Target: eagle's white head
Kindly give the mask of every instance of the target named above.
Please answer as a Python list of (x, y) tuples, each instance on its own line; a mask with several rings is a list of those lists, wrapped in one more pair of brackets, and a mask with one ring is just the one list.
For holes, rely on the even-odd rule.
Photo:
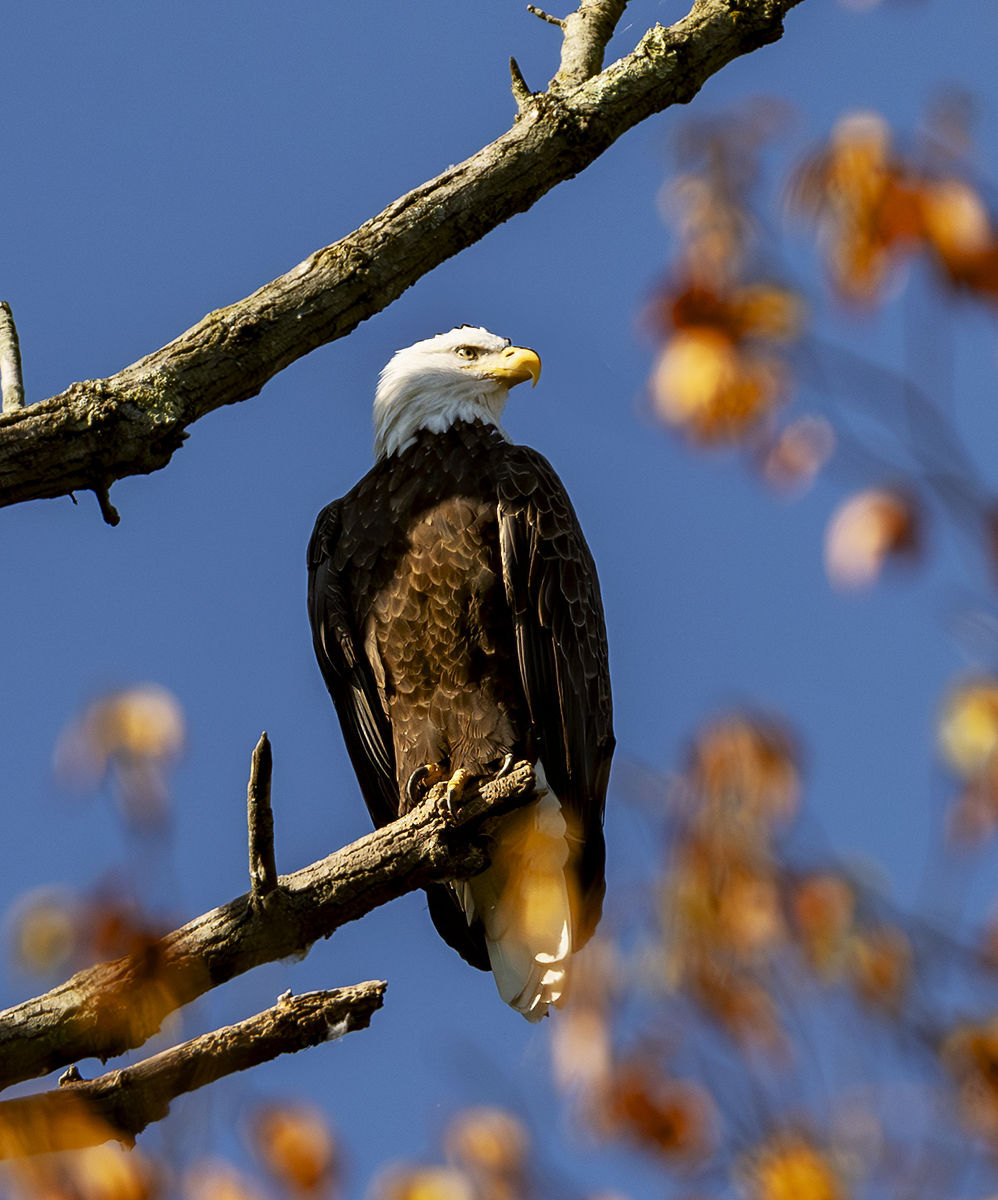
[(542, 365), (535, 351), (514, 345), (483, 328), (464, 325), (397, 352), (381, 373), (374, 404), (375, 452), (377, 460), (407, 448), (421, 428), (441, 433), (457, 421), (481, 420), (494, 425), (507, 437), (500, 423), (509, 388), (530, 378), (536, 386)]

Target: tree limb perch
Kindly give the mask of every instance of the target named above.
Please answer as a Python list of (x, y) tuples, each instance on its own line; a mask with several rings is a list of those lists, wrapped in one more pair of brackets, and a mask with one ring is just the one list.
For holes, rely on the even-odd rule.
[(315, 253), (292, 270), (238, 303), (212, 312), (176, 340), (107, 379), (75, 383), (63, 393), (26, 408), (0, 414), (0, 506), (91, 488), (102, 497), (113, 480), (163, 468), (187, 435), (187, 427), (211, 410), (255, 396), (276, 373), (317, 347), (349, 334), (358, 324), (388, 306), (422, 276), (587, 167), (622, 134), (652, 114), (692, 99), (706, 80), (734, 58), (780, 38), (785, 14), (801, 0), (696, 0), (690, 13), (673, 27), (651, 27), (631, 54), (594, 75), (623, 0), (586, 0), (566, 23), (565, 52), (557, 86), (522, 107), (511, 129), (469, 159), (409, 192), (347, 237)]

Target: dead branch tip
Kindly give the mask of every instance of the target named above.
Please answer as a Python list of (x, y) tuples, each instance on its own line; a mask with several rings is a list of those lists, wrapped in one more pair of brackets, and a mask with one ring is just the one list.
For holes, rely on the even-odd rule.
[(278, 882), (274, 845), (274, 828), (271, 804), (272, 750), (267, 733), (263, 732), (253, 752), (247, 796), (247, 808), (249, 835), (249, 863), (252, 899), (256, 905), (265, 904), (269, 896), (277, 890)]
[(110, 481), (96, 485), (93, 489), (99, 505), (101, 514), (105, 522), (112, 527), (117, 526), (120, 522), (120, 516), (117, 510), (110, 502)]
[(511, 78), (511, 89), (519, 111), (522, 112), (532, 99), (532, 94), (527, 84), (515, 58), (510, 57), (509, 63)]
[(2, 394), (2, 412), (10, 412), (24, 407), (24, 394), (21, 357), (18, 336), (11, 308), (7, 302), (0, 300), (0, 394)]
[(565, 20), (553, 16), (532, 4), (528, 4), (526, 10), (546, 22), (564, 29), (566, 24)]

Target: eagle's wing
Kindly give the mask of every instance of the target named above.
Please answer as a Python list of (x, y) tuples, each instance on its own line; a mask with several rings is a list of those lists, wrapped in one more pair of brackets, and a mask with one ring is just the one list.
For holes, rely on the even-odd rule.
[(547, 460), (527, 447), (511, 446), (504, 455), (498, 483), (498, 510), (502, 566), (507, 597), (513, 616), (520, 673), (529, 709), (535, 746), (552, 790), (573, 817), (580, 843), (577, 860), (582, 903), (576, 948), (589, 937), (599, 918), (604, 890), (605, 849), (602, 828), (604, 803), (614, 742), (606, 631), (595, 565), (566, 492)]
[[(377, 828), (398, 818), (400, 799), (392, 734), (383, 699), (357, 629), (356, 618), (340, 573), (335, 568), (336, 548), (342, 533), (342, 501), (335, 501), (320, 513), (308, 547), (308, 604), (315, 651), (326, 684), (337, 710), (346, 744), (368, 809)], [(426, 886), (429, 910), (439, 932), (468, 962), (482, 970), (489, 970), (489, 960), (480, 926), (470, 928), (450, 889), (441, 883)]]
[(315, 651), (324, 680), (337, 709), (349, 755), (375, 826), (381, 827), (398, 817), (399, 797), (391, 726), (356, 627), (356, 620), (341, 576), (333, 564), (342, 526), (342, 500), (328, 505), (319, 515), (308, 547), (308, 606)]

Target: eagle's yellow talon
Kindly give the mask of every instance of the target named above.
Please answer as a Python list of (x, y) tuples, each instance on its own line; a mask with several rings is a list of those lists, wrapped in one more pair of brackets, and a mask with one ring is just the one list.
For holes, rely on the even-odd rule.
[(463, 791), (471, 777), (470, 772), (462, 768), (454, 772), (448, 783), (443, 803), (444, 810), (448, 816), (454, 816), (457, 803), (460, 801)]
[(414, 806), (419, 804), (431, 787), (443, 778), (443, 771), (439, 763), (427, 763), (415, 769), (411, 774), (406, 786), (406, 793), (409, 803)]

